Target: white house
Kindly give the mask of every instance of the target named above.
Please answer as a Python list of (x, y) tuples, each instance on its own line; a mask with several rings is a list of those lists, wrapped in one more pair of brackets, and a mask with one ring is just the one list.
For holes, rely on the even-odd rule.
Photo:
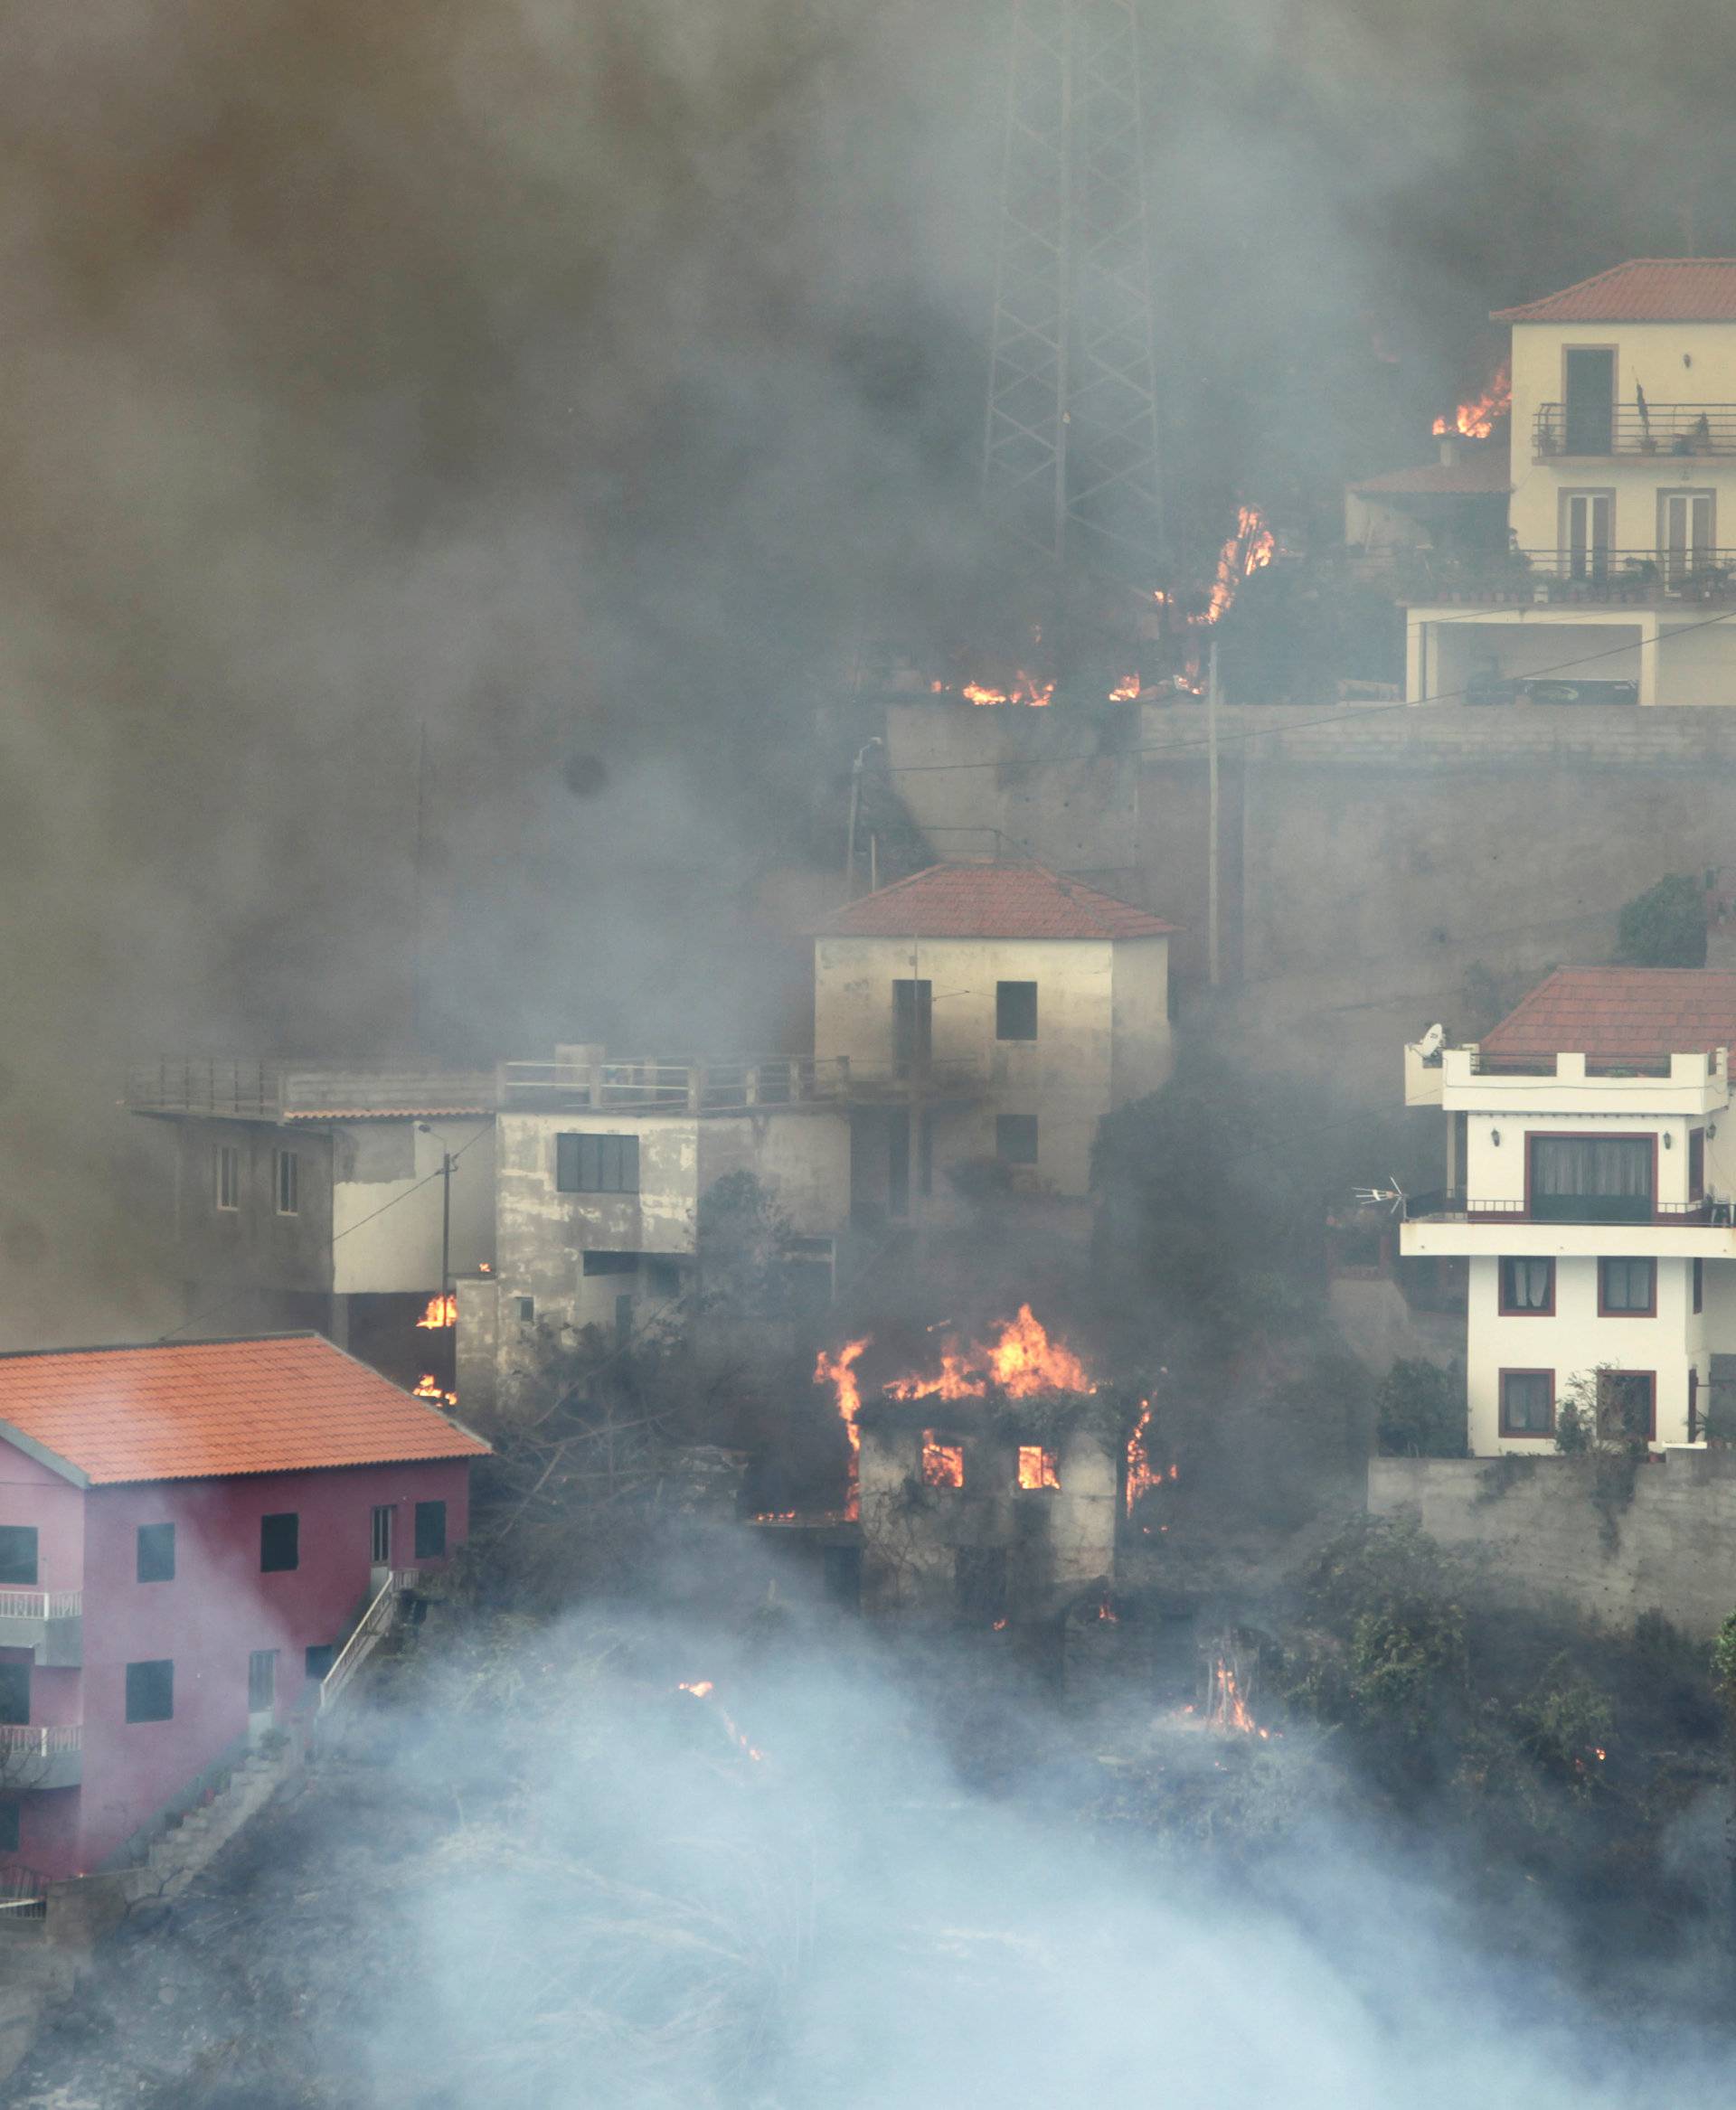
[(1450, 557), (1426, 570), (1407, 608), (1409, 700), (1419, 702), (1459, 696), (1489, 683), (1551, 677), (1580, 691), (1580, 700), (1688, 705), (1736, 702), (1736, 259), (1637, 259), (1491, 318), (1512, 326), (1512, 401), (1507, 472), (1509, 552), (1477, 561)]
[(1172, 1062), (1168, 1000), (1168, 924), (1146, 911), (1034, 864), (951, 864), (932, 867), (837, 909), (816, 931), (814, 997), (816, 1059), (846, 1065), (852, 1087), (853, 1202), (856, 1221), (944, 1222), (962, 1214), (968, 1193), (990, 1182), (1035, 1199), (1081, 1204), (1089, 1192), (1091, 1146), (1102, 1115), (1165, 1082)]
[(1446, 1116), (1447, 1192), (1413, 1203), (1400, 1233), (1402, 1254), (1465, 1256), (1469, 1261), (1466, 1354), (1473, 1453), (1532, 1453), (1551, 1445), (1563, 1388), (1583, 1376), (1610, 1417), (1659, 1446), (1703, 1443), (1713, 1358), (1736, 1349), (1736, 1123), (1731, 1116), (1729, 1051), (1736, 1043), (1736, 973), (1594, 966), (1557, 970), (1477, 1045), (1406, 1048), (1406, 1104), (1440, 1107)]

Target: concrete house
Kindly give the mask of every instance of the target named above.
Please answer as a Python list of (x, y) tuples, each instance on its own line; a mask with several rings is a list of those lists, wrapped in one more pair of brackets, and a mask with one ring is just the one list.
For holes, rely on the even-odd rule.
[(1407, 698), (1418, 703), (1546, 677), (1559, 687), (1520, 692), (1536, 701), (1700, 704), (1736, 702), (1736, 259), (1637, 259), (1492, 317), (1513, 331), (1507, 553), (1478, 560), (1447, 558), (1415, 589), (1407, 613)]
[(972, 1187), (989, 1181), (1082, 1220), (1096, 1125), (1111, 1109), (1157, 1088), (1171, 1073), (1167, 923), (1132, 905), (1032, 863), (936, 866), (846, 905), (817, 926), (815, 947), (815, 1047), (819, 1063), (845, 1065), (851, 1086), (851, 1208), (857, 1224), (948, 1222), (964, 1215)]
[(1595, 966), (1557, 970), (1478, 1044), (1405, 1049), (1406, 1104), (1440, 1107), (1445, 1116), (1446, 1191), (1410, 1201), (1400, 1235), (1404, 1255), (1462, 1256), (1469, 1264), (1465, 1347), (1473, 1452), (1535, 1454), (1551, 1446), (1563, 1387), (1588, 1377), (1610, 1425), (1661, 1447), (1704, 1445), (1708, 1408), (1722, 1416), (1726, 1357), (1736, 1353), (1736, 1123), (1731, 1118), (1730, 1050), (1736, 1043), (1736, 973)]
[(0, 1356), (0, 1862), (49, 1879), (90, 1873), (122, 1860), (131, 1842), (180, 1806), (203, 1769), (231, 1757), (254, 1737), (317, 1706), (320, 1684), (363, 1614), (406, 1572), (442, 1564), (467, 1536), (468, 1466), (486, 1445), (325, 1341), (307, 1335)]
[(496, 1207), (491, 1272), (458, 1280), (458, 1389), (468, 1410), (484, 1417), (508, 1399), (517, 1379), (534, 1368), (547, 1338), (592, 1326), (622, 1340), (644, 1325), (687, 1323), (695, 1310), (702, 1199), (730, 1173), (750, 1173), (790, 1229), (787, 1288), (797, 1305), (829, 1302), (839, 1242), (848, 1226), (851, 1133), (844, 1067), (799, 1055), (714, 1063), (678, 1059), (609, 1059), (595, 1045), (560, 1047), (552, 1061), (508, 1061), (498, 1069)]
[(406, 1385), (431, 1367), (448, 1380), (451, 1334), (417, 1329), (443, 1279), (492, 1259), (494, 1220), (493, 1076), (360, 1066), (180, 1060), (133, 1068), (127, 1077), (126, 1105), (172, 1134), (175, 1236), (188, 1330), (216, 1334), (274, 1328), (315, 1328)]

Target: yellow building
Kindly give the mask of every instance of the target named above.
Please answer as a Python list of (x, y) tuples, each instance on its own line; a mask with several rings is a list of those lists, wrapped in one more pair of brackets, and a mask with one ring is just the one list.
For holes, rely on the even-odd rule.
[(1495, 315), (1512, 327), (1509, 551), (1504, 558), (1425, 563), (1407, 609), (1407, 697), (1413, 702), (1454, 699), (1698, 705), (1736, 702), (1736, 259), (1635, 259), (1541, 299)]

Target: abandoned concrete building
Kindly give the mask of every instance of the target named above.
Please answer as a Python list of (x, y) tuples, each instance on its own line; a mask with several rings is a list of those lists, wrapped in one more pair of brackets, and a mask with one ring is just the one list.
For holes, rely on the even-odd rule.
[(495, 1238), (492, 1075), (369, 1066), (183, 1060), (132, 1068), (126, 1079), (126, 1106), (171, 1131), (174, 1227), (188, 1332), (222, 1334), (312, 1327), (395, 1380), (410, 1385), (431, 1367), (449, 1384), (450, 1330), (418, 1328), (448, 1278), (490, 1260)]

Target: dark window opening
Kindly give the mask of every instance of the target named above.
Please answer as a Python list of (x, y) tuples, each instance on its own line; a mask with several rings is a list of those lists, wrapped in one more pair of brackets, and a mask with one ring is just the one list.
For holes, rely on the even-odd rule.
[(667, 1257), (642, 1255), (642, 1277), (646, 1295), (665, 1303), (680, 1295), (682, 1289), (682, 1272), (679, 1261)]
[(1553, 1372), (1543, 1371), (1505, 1371), (1500, 1374), (1500, 1433), (1504, 1436), (1546, 1436), (1552, 1434), (1554, 1423)]
[(274, 1710), (276, 1697), (276, 1669), (278, 1651), (273, 1649), (252, 1651), (250, 1655), (248, 1679), (248, 1711), (252, 1715)]
[(305, 1674), (307, 1679), (316, 1682), (322, 1681), (329, 1673), (339, 1653), (339, 1644), (335, 1643), (307, 1645), (305, 1652)]
[(16, 1803), (0, 1804), (0, 1854), (15, 1854), (20, 1851), (21, 1836), (21, 1805)]
[(1577, 346), (1566, 348), (1563, 354), (1564, 410), (1564, 451), (1570, 455), (1603, 456), (1612, 452), (1615, 397), (1615, 350), (1606, 347)]
[(371, 1513), (371, 1564), (377, 1566), (389, 1565), (392, 1554), (393, 1508), (389, 1504), (373, 1506)]
[(1552, 1258), (1505, 1258), (1500, 1262), (1500, 1312), (1505, 1315), (1553, 1314), (1555, 1305), (1554, 1262)]
[(0, 1724), (10, 1726), (26, 1726), (31, 1720), (31, 1664), (27, 1663), (0, 1663)]
[(1697, 1128), (1690, 1131), (1688, 1140), (1687, 1170), (1689, 1200), (1696, 1201), (1704, 1198), (1704, 1130)]
[(0, 1587), (28, 1587), (36, 1585), (38, 1580), (38, 1531), (35, 1527), (0, 1526)]
[(1656, 1310), (1656, 1267), (1652, 1258), (1614, 1258), (1599, 1260), (1599, 1306), (1600, 1314), (1652, 1315)]
[(218, 1145), (215, 1155), (215, 1205), (221, 1210), (234, 1210), (239, 1208), (241, 1174), (239, 1147), (232, 1145)]
[(165, 1721), (174, 1718), (174, 1664), (172, 1660), (155, 1660), (128, 1663), (126, 1667), (126, 1720), (129, 1723)]
[(294, 1215), (298, 1213), (299, 1185), (299, 1153), (288, 1150), (278, 1150), (276, 1154), (277, 1212), (281, 1215)]
[(447, 1503), (443, 1500), (417, 1502), (414, 1514), (414, 1544), (416, 1559), (420, 1559), (444, 1558), (447, 1549)]
[(929, 1068), (932, 1053), (932, 985), (929, 980), (895, 979), (892, 984), (893, 1011), (893, 1053), (895, 1072), (901, 1076), (923, 1073)]
[(519, 1323), (525, 1325), (533, 1324), (535, 1318), (535, 1307), (534, 1299), (530, 1296), (521, 1296), (516, 1300)]
[(174, 1580), (175, 1572), (175, 1528), (173, 1522), (139, 1526), (137, 1532), (136, 1568), (137, 1580), (142, 1584)]
[(1533, 1135), (1530, 1139), (1531, 1215), (1538, 1221), (1595, 1223), (1651, 1222), (1653, 1216), (1654, 1145), (1650, 1136), (1590, 1137)]
[(1003, 1164), (1033, 1167), (1038, 1162), (1038, 1121), (1036, 1116), (1018, 1115), (996, 1116), (995, 1127), (996, 1156)]
[(1702, 1314), (1703, 1307), (1703, 1260), (1696, 1258), (1692, 1263), (1692, 1309), (1694, 1314)]
[(597, 1276), (637, 1274), (641, 1257), (637, 1252), (609, 1249), (585, 1250), (581, 1256), (581, 1270), (584, 1276)]
[(640, 1185), (639, 1139), (637, 1135), (569, 1134), (556, 1136), (556, 1187), (565, 1192), (638, 1193)]
[(262, 1516), (260, 1522), (260, 1572), (277, 1572), (295, 1570), (298, 1568), (298, 1512), (282, 1512)]
[(996, 1038), (1001, 1041), (1033, 1041), (1038, 1038), (1037, 1013), (1038, 985), (1035, 982), (1001, 981), (996, 983)]

